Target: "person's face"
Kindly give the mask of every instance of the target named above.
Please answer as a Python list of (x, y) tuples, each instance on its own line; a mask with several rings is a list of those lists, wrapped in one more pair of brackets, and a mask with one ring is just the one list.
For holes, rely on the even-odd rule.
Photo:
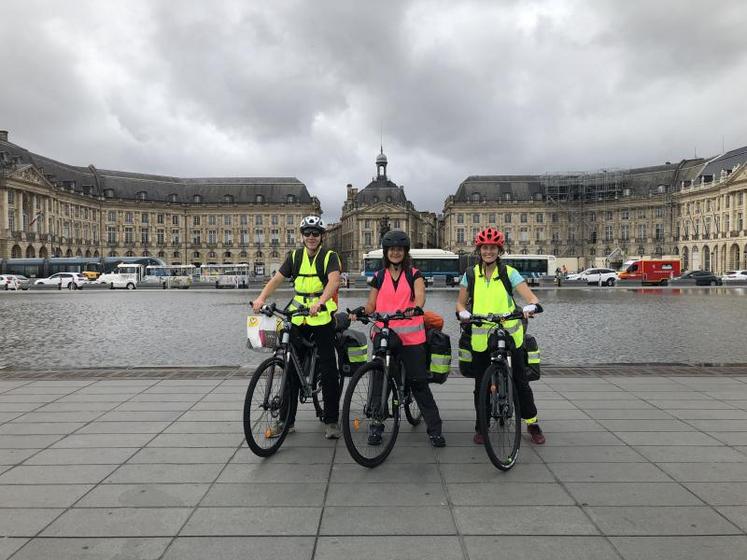
[(304, 230), (302, 233), (304, 245), (311, 251), (313, 251), (317, 249), (321, 243), (321, 233), (317, 230), (310, 229), (308, 230)]
[(492, 244), (486, 244), (480, 246), (480, 254), (481, 258), (485, 263), (490, 264), (496, 261), (500, 253), (498, 245)]
[(389, 261), (393, 264), (401, 264), (404, 258), (405, 253), (405, 249), (402, 247), (390, 247), (387, 254)]

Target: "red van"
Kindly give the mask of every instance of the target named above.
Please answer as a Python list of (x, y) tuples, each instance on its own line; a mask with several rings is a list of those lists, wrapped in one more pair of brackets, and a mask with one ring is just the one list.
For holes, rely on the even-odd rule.
[(626, 268), (619, 275), (619, 280), (639, 280), (643, 283), (650, 284), (667, 284), (668, 280), (680, 276), (681, 268), (680, 260), (674, 259), (646, 259), (644, 260), (637, 260), (626, 263)]

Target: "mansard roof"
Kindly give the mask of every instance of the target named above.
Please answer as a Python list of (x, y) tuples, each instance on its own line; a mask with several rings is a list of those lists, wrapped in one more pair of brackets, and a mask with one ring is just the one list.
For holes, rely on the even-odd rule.
[(395, 203), (406, 204), (408, 201), (404, 193), (404, 189), (388, 179), (384, 176), (379, 176), (371, 182), (355, 195), (355, 202), (360, 205), (361, 204), (371, 205), (376, 203), (389, 201)]
[(747, 161), (747, 146), (729, 151), (709, 161), (703, 168), (700, 175), (705, 176), (712, 176), (716, 179), (720, 178), (721, 170), (729, 172), (736, 166), (742, 167)]
[(34, 153), (13, 143), (0, 140), (0, 153), (5, 152), (11, 157), (20, 158), (20, 163), (31, 164), (43, 171), (50, 181), (54, 183), (74, 181), (77, 190), (82, 190), (83, 186), (91, 186), (93, 194), (104, 195), (108, 189), (112, 189), (114, 198), (129, 199), (137, 199), (140, 192), (145, 192), (147, 201), (169, 201), (174, 194), (177, 202), (192, 202), (194, 195), (200, 195), (202, 202), (207, 204), (224, 202), (226, 194), (232, 196), (235, 203), (254, 203), (260, 194), (266, 203), (286, 203), (290, 195), (299, 203), (311, 203), (312, 199), (305, 185), (295, 177), (242, 177), (188, 178), (99, 169), (93, 166), (83, 167), (66, 164)]

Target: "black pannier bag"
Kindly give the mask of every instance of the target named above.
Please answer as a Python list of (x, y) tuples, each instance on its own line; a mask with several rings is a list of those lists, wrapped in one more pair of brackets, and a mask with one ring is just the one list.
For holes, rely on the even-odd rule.
[(529, 381), (535, 381), (540, 379), (540, 350), (536, 338), (531, 335), (525, 335), (523, 348), (525, 352), (526, 373)]
[(340, 374), (345, 377), (350, 377), (356, 372), (358, 368), (367, 362), (368, 340), (365, 333), (350, 329), (346, 329), (340, 335), (340, 340), (341, 346), (338, 350), (340, 354)]
[(449, 336), (441, 331), (436, 329), (429, 329), (426, 334), (426, 341), (428, 353), (428, 372), (429, 382), (441, 384), (445, 382), (449, 375), (451, 362), (451, 341)]
[(465, 377), (471, 378), (475, 377), (472, 371), (472, 359), (471, 336), (471, 325), (463, 326), (458, 345), (459, 361), (459, 366), (460, 374)]

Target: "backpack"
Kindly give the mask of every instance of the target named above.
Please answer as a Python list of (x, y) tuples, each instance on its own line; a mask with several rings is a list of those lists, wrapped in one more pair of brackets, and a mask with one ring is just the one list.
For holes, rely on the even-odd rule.
[(441, 384), (445, 382), (448, 377), (450, 372), (451, 354), (451, 341), (448, 335), (436, 329), (431, 329), (426, 332), (428, 382)]
[[(324, 288), (327, 285), (329, 277), (325, 266), (325, 262), (329, 254), (334, 253), (331, 249), (322, 248), (315, 258), (316, 270), (317, 272), (315, 276), (320, 279)], [(300, 274), (301, 264), (302, 266), (304, 246), (289, 253), (291, 260), (292, 267), (291, 274), (291, 282), (295, 282), (296, 277), (310, 276)], [(339, 290), (333, 295), (333, 300), (338, 304)]]
[[(404, 268), (403, 272), (410, 288), (411, 292), (411, 296), (410, 300), (414, 301), (415, 297), (414, 280), (414, 276), (415, 268), (405, 269)], [(374, 277), (377, 284), (380, 288), (383, 284), (386, 269), (380, 269), (375, 273)]]

